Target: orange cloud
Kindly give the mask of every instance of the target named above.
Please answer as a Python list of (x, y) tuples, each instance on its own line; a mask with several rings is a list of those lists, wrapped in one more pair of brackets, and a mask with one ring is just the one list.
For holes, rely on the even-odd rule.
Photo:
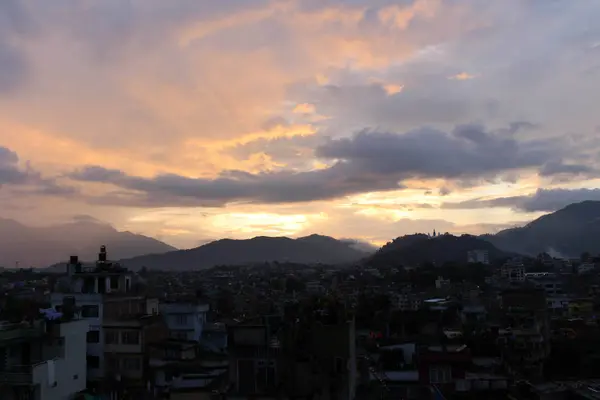
[(469, 80), (475, 78), (475, 75), (468, 74), (467, 72), (462, 72), (460, 73), (449, 77), (449, 79), (458, 80)]
[(314, 104), (302, 103), (298, 104), (294, 107), (293, 112), (299, 114), (314, 114), (316, 111)]

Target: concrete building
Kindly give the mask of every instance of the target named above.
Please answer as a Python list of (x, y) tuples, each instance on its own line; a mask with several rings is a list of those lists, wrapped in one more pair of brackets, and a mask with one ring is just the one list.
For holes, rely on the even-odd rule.
[(168, 328), (170, 338), (198, 342), (201, 340), (203, 332), (207, 319), (207, 314), (209, 310), (209, 305), (196, 302), (172, 302), (160, 304), (160, 311)]
[(88, 322), (84, 320), (73, 320), (68, 322), (48, 321), (41, 320), (32, 323), (0, 324), (0, 400), (19, 400), (23, 399), (44, 400), (69, 400), (86, 388), (86, 336), (88, 329)]
[(500, 277), (504, 280), (514, 283), (524, 282), (526, 278), (525, 277), (525, 270), (524, 266), (521, 262), (515, 261), (505, 263), (500, 270)]
[(76, 256), (72, 256), (67, 266), (67, 274), (58, 281), (54, 292), (50, 295), (52, 307), (59, 311), (63, 311), (67, 308), (71, 309), (77, 317), (84, 319), (89, 322), (89, 331), (87, 335), (87, 378), (99, 387), (100, 382), (111, 386), (107, 379), (115, 379), (124, 384), (142, 385), (145, 380), (145, 368), (146, 362), (144, 356), (145, 346), (166, 337), (167, 332), (159, 313), (158, 299), (148, 299), (136, 282), (135, 274), (118, 264), (108, 261), (106, 248), (102, 245), (96, 264), (91, 267), (84, 267)]
[(480, 263), (485, 265), (489, 265), (490, 261), (489, 260), (489, 254), (488, 250), (472, 250), (467, 252), (467, 262), (470, 263)]

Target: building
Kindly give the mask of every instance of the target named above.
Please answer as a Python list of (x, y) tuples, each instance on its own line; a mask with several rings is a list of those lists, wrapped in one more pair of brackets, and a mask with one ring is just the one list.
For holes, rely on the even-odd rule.
[(333, 398), (343, 400), (355, 399), (357, 380), (356, 345), (354, 319), (340, 310), (303, 310), (297, 305), (287, 308), (284, 318), (277, 316), (259, 318), (229, 327), (229, 373), (230, 391), (226, 394), (232, 398), (257, 396), (262, 399), (279, 398), (293, 395), (299, 398)]
[(441, 276), (438, 276), (438, 277), (435, 282), (435, 285), (436, 289), (441, 289), (447, 287), (448, 287), (451, 285), (451, 281), (449, 279), (445, 279)]
[(500, 330), (499, 341), (502, 346), (502, 355), (506, 370), (516, 377), (523, 379), (538, 379), (543, 376), (543, 370), (544, 362), (550, 352), (550, 329), (548, 320), (547, 303), (545, 292), (540, 289), (530, 289), (524, 288), (507, 290), (502, 293), (501, 305), (507, 320), (507, 329)]
[(163, 340), (168, 334), (159, 312), (158, 300), (146, 298), (135, 274), (118, 264), (108, 261), (106, 247), (102, 246), (96, 263), (90, 267), (84, 267), (76, 256), (72, 256), (67, 266), (67, 274), (58, 281), (54, 292), (50, 295), (52, 307), (59, 311), (71, 309), (76, 316), (89, 322), (89, 331), (87, 335), (87, 378), (96, 386), (116, 387), (113, 380), (119, 381), (119, 385), (144, 386), (147, 379), (147, 360), (145, 356), (145, 349), (148, 344)]
[(518, 261), (510, 261), (501, 266), (500, 273), (500, 277), (504, 280), (508, 281), (512, 283), (519, 283), (525, 281), (525, 268), (522, 262)]
[(480, 263), (485, 265), (489, 265), (490, 263), (489, 258), (489, 254), (488, 250), (472, 250), (467, 252), (467, 262), (470, 263)]
[(169, 337), (173, 339), (178, 339), (198, 342), (202, 339), (203, 330), (206, 324), (209, 308), (209, 304), (202, 304), (196, 301), (188, 302), (179, 301), (177, 302), (171, 302), (160, 304), (160, 311), (169, 331)]
[(15, 324), (0, 323), (0, 400), (20, 400), (24, 399), (41, 400), (70, 400), (78, 393), (86, 389), (86, 336), (88, 329), (88, 322), (84, 320), (58, 321), (40, 320)]
[(282, 358), (280, 341), (277, 336), (279, 324), (271, 319), (265, 317), (228, 327), (229, 378), (230, 386), (230, 395), (247, 396), (257, 395), (264, 396), (277, 396), (277, 385), (282, 369)]

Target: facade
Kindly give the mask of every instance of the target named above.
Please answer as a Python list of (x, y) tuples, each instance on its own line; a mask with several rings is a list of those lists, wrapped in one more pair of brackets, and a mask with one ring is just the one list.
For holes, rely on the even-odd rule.
[(102, 382), (111, 387), (110, 380), (116, 380), (122, 384), (143, 385), (147, 378), (147, 360), (144, 355), (146, 345), (164, 339), (168, 333), (159, 314), (158, 300), (146, 298), (135, 284), (134, 274), (116, 263), (108, 261), (106, 248), (102, 245), (97, 261), (93, 267), (83, 267), (76, 256), (72, 256), (67, 266), (67, 275), (60, 279), (50, 297), (52, 308), (64, 312), (68, 309), (76, 316), (87, 321), (90, 327), (86, 337), (87, 345), (87, 379), (98, 384)]
[(467, 262), (470, 263), (480, 263), (485, 265), (489, 265), (490, 261), (489, 260), (489, 252), (486, 250), (472, 250), (467, 252)]
[(19, 400), (23, 399), (46, 400), (69, 400), (86, 388), (86, 336), (88, 329), (88, 323), (84, 320), (75, 320), (64, 322), (42, 320), (30, 323), (10, 324), (4, 324), (0, 330), (0, 400)]
[(501, 330), (499, 339), (502, 346), (502, 358), (506, 369), (514, 376), (529, 379), (538, 379), (543, 376), (544, 361), (550, 353), (550, 332), (546, 296), (544, 291), (540, 289), (514, 289), (503, 292), (501, 305), (506, 317), (510, 322), (510, 329)]
[(523, 264), (519, 262), (508, 262), (501, 266), (500, 272), (500, 276), (502, 279), (512, 283), (517, 283), (524, 282), (526, 278), (525, 277), (525, 269)]
[(229, 375), (230, 389), (226, 398), (246, 398), (250, 396), (257, 396), (264, 399), (293, 397), (304, 398), (332, 398), (344, 400), (354, 399), (356, 394), (357, 372), (355, 329), (354, 319), (342, 315), (310, 315), (301, 313), (296, 317), (290, 317), (287, 323), (282, 323), (281, 317), (266, 317), (229, 327)]
[(160, 304), (160, 311), (164, 319), (169, 331), (169, 338), (176, 339), (200, 342), (206, 324), (209, 308), (208, 304), (202, 304), (195, 302), (173, 302)]

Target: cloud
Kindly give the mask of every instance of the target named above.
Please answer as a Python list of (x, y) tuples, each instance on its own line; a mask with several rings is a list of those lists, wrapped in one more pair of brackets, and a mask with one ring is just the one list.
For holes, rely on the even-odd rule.
[(519, 128), (514, 126), (498, 131), (489, 131), (478, 125), (462, 125), (449, 132), (426, 128), (399, 134), (364, 131), (358, 133), (351, 138), (333, 139), (318, 147), (316, 151), (317, 156), (331, 163), (326, 168), (304, 171), (282, 170), (251, 173), (240, 171), (224, 171), (216, 178), (193, 178), (172, 174), (164, 174), (150, 178), (128, 175), (124, 171), (89, 165), (70, 174), (70, 178), (80, 181), (111, 184), (127, 191), (133, 191), (133, 199), (140, 196), (145, 204), (149, 198), (158, 203), (216, 205), (237, 202), (271, 203), (282, 202), (303, 202), (330, 199), (366, 192), (398, 190), (403, 187), (402, 181), (410, 179), (450, 179), (471, 181), (477, 178), (489, 178), (511, 170), (540, 167), (556, 156), (556, 152), (563, 150), (557, 141), (520, 141), (506, 133), (514, 134)]
[(5, 184), (21, 185), (30, 182), (30, 181), (38, 178), (38, 174), (29, 169), (21, 169), (18, 164), (19, 162), (19, 158), (17, 154), (9, 149), (4, 147), (0, 147), (0, 185)]
[(546, 164), (543, 167), (540, 171), (540, 176), (545, 176), (543, 177), (558, 175), (571, 175), (569, 176), (586, 174), (597, 173), (592, 167), (586, 165), (572, 164), (566, 164), (561, 161), (551, 161)]
[(493, 207), (510, 208), (526, 212), (552, 212), (565, 207), (570, 204), (589, 200), (600, 201), (600, 189), (539, 189), (530, 195), (503, 197), (488, 199), (475, 199), (454, 203), (443, 203), (441, 208), (456, 209), (495, 208)]
[(7, 0), (1, 2), (0, 7), (0, 95), (6, 95), (14, 92), (25, 84), (28, 78), (29, 72), (29, 64), (25, 53), (20, 49), (16, 43), (23, 38), (32, 34), (35, 29), (23, 3), (16, 0)]
[[(541, 186), (563, 180), (583, 182), (597, 175), (600, 150), (596, 132), (600, 63), (598, 9), (595, 1), (564, 2), (505, 0), (501, 1), (383, 0), (302, 0), (140, 1), (0, 0), (0, 129), (3, 145), (15, 151), (23, 161), (7, 161), (1, 168), (2, 196), (29, 193), (28, 204), (39, 210), (24, 217), (43, 220), (53, 213), (74, 212), (123, 218), (163, 206), (227, 206), (214, 212), (245, 211), (253, 204), (271, 209), (279, 202), (296, 202), (301, 216), (310, 201), (322, 199), (338, 205), (346, 202), (345, 196), (392, 190), (407, 186), (433, 190), (430, 201), (452, 189), (444, 200), (463, 199), (465, 187), (477, 185), (481, 193), (498, 193), (499, 188), (486, 186), (497, 181)], [(445, 211), (416, 209), (420, 198), (400, 199), (426, 220), (446, 218)], [(485, 213), (455, 211), (453, 223), (476, 220)], [(490, 218), (513, 220), (509, 208)], [(385, 194), (404, 198), (408, 189)]]
[(506, 134), (505, 130), (489, 131), (479, 125), (460, 125), (450, 132), (445, 132), (430, 128), (421, 128), (401, 134), (385, 133), (373, 131), (363, 131), (350, 138), (333, 140), (317, 149), (317, 155), (329, 159), (340, 159), (350, 163), (356, 168), (387, 176), (392, 176), (398, 179), (417, 178), (440, 178), (453, 179), (490, 176), (510, 170), (542, 166), (556, 156), (556, 152), (562, 150), (556, 141), (535, 141), (521, 140)]
[(467, 80), (475, 78), (475, 76), (465, 72), (462, 72), (455, 75), (449, 77), (449, 79), (454, 80)]
[(14, 194), (19, 195), (28, 195), (65, 196), (74, 195), (78, 193), (77, 189), (58, 183), (54, 177), (49, 178), (43, 177), (41, 173), (36, 170), (27, 162), (24, 169), (19, 164), (20, 160), (17, 153), (5, 147), (0, 146), (0, 188), (4, 185), (9, 185), (15, 190)]

